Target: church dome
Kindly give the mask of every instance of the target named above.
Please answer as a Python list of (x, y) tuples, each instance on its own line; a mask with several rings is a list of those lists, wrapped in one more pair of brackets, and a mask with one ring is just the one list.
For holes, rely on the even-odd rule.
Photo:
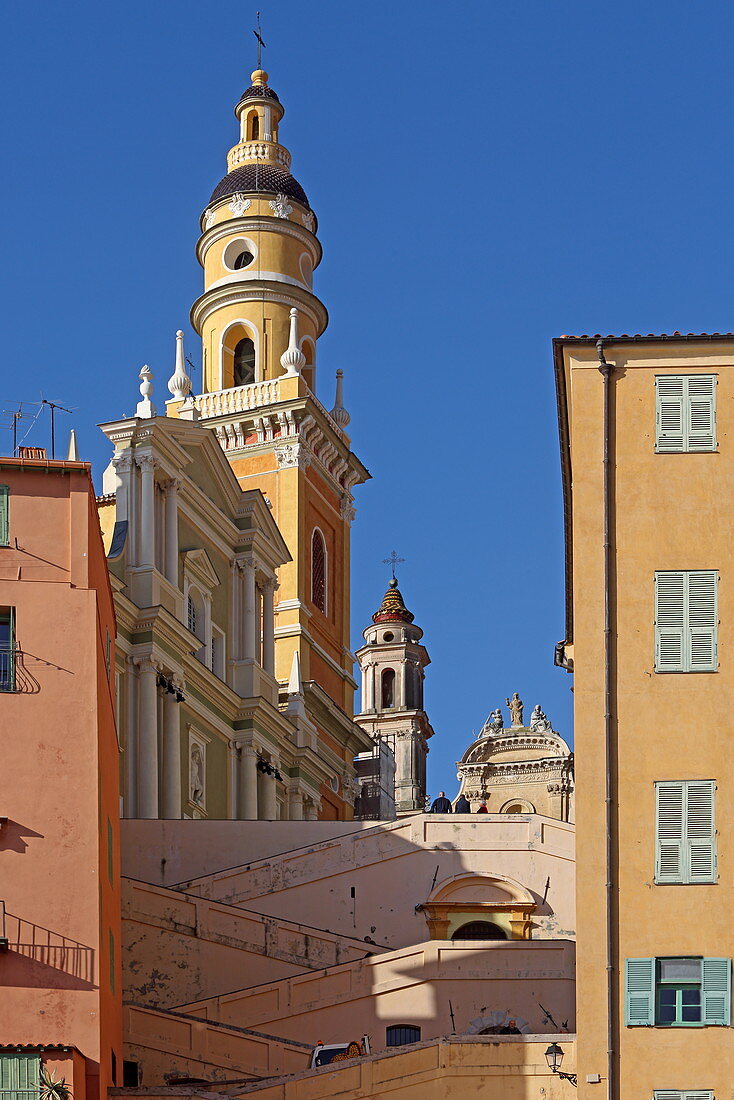
[(249, 192), (283, 194), (310, 209), (307, 197), (303, 189), (294, 177), (273, 165), (253, 163), (244, 165), (231, 171), (218, 183), (210, 198), (211, 203), (239, 192)]
[(271, 99), (279, 103), (279, 98), (277, 94), (273, 89), (266, 85), (257, 84), (259, 85), (252, 85), (245, 90), (240, 98), (239, 103), (249, 99), (258, 98), (266, 98)]
[(390, 582), (379, 609), (372, 617), (373, 623), (396, 622), (413, 623), (414, 615), (406, 609), (401, 592), (397, 586), (397, 581), (394, 577)]

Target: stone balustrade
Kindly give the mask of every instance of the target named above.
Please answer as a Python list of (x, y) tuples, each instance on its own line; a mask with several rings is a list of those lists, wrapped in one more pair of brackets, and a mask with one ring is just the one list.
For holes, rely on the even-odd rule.
[(279, 398), (279, 379), (271, 379), (194, 396), (194, 402), (202, 420), (255, 409), (277, 402)]
[(245, 163), (255, 160), (263, 160), (277, 163), (284, 167), (286, 171), (290, 171), (291, 161), (291, 154), (283, 147), (276, 143), (260, 141), (247, 141), (234, 146), (228, 153), (228, 167), (229, 171)]

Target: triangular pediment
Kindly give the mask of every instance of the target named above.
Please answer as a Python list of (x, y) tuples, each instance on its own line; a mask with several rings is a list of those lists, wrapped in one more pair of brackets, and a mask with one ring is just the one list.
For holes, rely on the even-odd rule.
[(211, 590), (220, 584), (220, 580), (206, 551), (200, 548), (183, 552), (182, 556), (185, 570), (191, 577), (199, 581), (206, 589)]

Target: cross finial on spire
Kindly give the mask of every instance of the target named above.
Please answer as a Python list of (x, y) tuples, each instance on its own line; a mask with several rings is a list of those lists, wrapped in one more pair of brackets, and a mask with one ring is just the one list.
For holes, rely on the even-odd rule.
[(387, 564), (391, 566), (392, 574), (392, 579), (396, 581), (396, 566), (399, 564), (404, 563), (405, 559), (398, 556), (397, 552), (393, 550), (388, 558), (383, 559), (383, 564)]
[(258, 10), (257, 15), (257, 28), (252, 31), (258, 41), (257, 52), (258, 50), (257, 66), (258, 70), (262, 69), (262, 48), (266, 48), (266, 45), (263, 40), (261, 34), (260, 13)]

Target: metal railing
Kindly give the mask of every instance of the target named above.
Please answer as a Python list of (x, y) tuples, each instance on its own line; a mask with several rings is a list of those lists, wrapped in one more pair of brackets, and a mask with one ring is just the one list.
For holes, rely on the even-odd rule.
[(14, 642), (0, 642), (0, 692), (14, 692), (16, 689), (16, 669), (18, 648)]

